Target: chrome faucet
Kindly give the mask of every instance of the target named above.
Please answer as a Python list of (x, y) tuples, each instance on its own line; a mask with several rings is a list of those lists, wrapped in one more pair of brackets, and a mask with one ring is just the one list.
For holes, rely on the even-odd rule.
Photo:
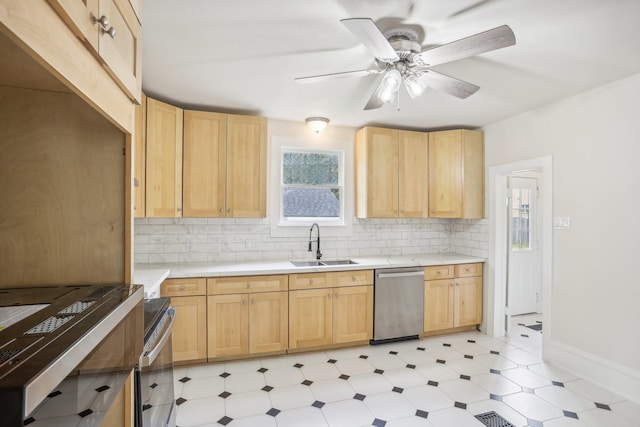
[(313, 223), (310, 229), (309, 238), (308, 248), (308, 252), (312, 252), (312, 236), (313, 228), (316, 227), (317, 231), (317, 239), (316, 258), (317, 260), (321, 260), (322, 254), (320, 250), (320, 235), (319, 226), (317, 223)]

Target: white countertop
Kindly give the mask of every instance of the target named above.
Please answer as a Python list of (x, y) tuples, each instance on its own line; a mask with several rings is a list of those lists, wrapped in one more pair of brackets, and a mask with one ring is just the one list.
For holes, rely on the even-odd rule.
[(160, 296), (160, 286), (165, 279), (169, 276), (170, 269), (166, 267), (162, 267), (158, 266), (154, 267), (138, 265), (134, 267), (133, 280), (133, 284), (139, 284), (144, 286), (144, 298), (156, 298)]
[[(164, 278), (211, 277), (275, 274), (307, 273), (312, 272), (388, 268), (418, 266), (426, 266), (486, 262), (484, 258), (452, 253), (436, 253), (411, 256), (391, 256), (385, 257), (351, 258), (357, 264), (352, 264), (328, 266), (315, 266), (295, 267), (289, 260), (273, 261), (238, 262), (232, 263), (228, 262), (147, 264), (136, 264), (134, 270), (134, 283), (145, 285), (145, 298), (148, 294), (152, 295), (158, 289)], [(292, 261), (312, 261), (312, 259), (297, 259)]]

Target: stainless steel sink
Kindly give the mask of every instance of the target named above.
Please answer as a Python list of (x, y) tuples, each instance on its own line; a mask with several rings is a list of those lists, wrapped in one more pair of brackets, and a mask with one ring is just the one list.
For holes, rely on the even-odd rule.
[(358, 264), (354, 261), (349, 259), (343, 260), (332, 260), (322, 261), (318, 260), (312, 261), (290, 261), (295, 267), (299, 267), (322, 266), (326, 266), (345, 265)]
[(348, 259), (344, 260), (334, 260), (322, 261), (323, 264), (328, 266), (337, 265), (344, 265), (357, 264), (355, 261)]
[(291, 261), (291, 265), (292, 264), (296, 267), (300, 267), (319, 266), (323, 266), (324, 264), (320, 261)]

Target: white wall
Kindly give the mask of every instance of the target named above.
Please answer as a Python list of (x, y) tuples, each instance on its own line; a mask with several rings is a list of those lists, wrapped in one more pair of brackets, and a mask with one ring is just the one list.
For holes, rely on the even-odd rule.
[[(639, 74), (485, 127), (486, 168), (551, 155), (553, 160), (553, 217), (571, 217), (571, 230), (553, 230), (553, 270), (551, 315), (553, 326), (550, 339), (568, 352), (609, 367), (640, 382), (640, 277), (635, 270), (640, 253), (640, 222), (637, 218), (640, 207), (640, 142), (637, 129), (640, 118), (640, 74)], [(636, 396), (640, 396), (640, 388), (628, 391)]]

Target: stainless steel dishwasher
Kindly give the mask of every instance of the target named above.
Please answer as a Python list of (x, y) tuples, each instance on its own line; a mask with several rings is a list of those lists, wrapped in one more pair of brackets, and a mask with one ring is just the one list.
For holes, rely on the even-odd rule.
[(424, 267), (407, 267), (403, 268), (375, 269), (374, 292), (374, 336), (370, 344), (376, 344), (393, 341), (416, 338), (423, 331), (424, 307)]

